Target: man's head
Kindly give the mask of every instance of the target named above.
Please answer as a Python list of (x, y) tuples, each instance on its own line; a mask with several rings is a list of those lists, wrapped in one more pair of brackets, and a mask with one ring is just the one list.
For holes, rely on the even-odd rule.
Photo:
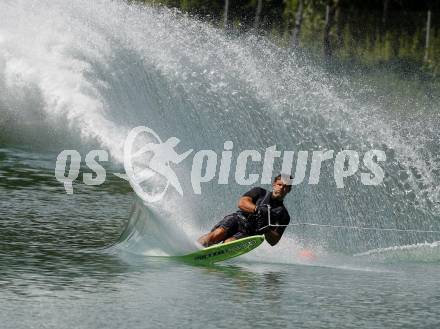
[(286, 195), (291, 191), (292, 185), (291, 186), (293, 177), (289, 175), (279, 174), (281, 175), (276, 176), (272, 184), (272, 197), (275, 199), (283, 200)]

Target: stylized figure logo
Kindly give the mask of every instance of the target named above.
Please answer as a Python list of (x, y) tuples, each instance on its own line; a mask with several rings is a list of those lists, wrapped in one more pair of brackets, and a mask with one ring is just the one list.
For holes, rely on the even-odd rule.
[[(146, 201), (151, 202), (155, 202), (162, 199), (170, 185), (174, 187), (179, 194), (183, 196), (183, 191), (177, 176), (174, 171), (170, 166), (170, 163), (178, 164), (184, 160), (193, 150), (191, 149), (179, 155), (174, 149), (180, 141), (177, 137), (172, 137), (163, 142), (157, 134), (150, 128), (144, 126), (140, 126), (131, 130), (125, 141), (124, 148), (124, 167), (130, 184), (139, 196)], [(145, 191), (141, 184), (157, 175), (159, 175), (167, 182), (160, 192), (156, 191), (150, 192)], [(142, 132), (153, 137), (157, 141), (147, 143), (134, 152), (133, 152), (135, 140)], [(148, 153), (153, 154), (149, 157), (149, 161), (143, 162), (141, 166), (135, 166), (136, 162), (139, 163), (139, 158), (145, 159)]]

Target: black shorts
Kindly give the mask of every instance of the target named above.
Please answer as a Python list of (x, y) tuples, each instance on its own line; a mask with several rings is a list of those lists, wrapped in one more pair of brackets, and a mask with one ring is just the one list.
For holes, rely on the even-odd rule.
[(239, 239), (246, 237), (250, 235), (246, 230), (243, 224), (244, 219), (241, 218), (235, 213), (226, 216), (212, 228), (211, 232), (220, 227), (224, 228), (227, 232), (227, 235), (225, 239), (232, 237)]

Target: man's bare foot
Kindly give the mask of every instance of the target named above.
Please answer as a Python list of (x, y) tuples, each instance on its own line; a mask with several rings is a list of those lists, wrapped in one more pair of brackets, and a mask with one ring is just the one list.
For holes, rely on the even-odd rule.
[(197, 240), (197, 242), (203, 246), (203, 247), (207, 247), (208, 245), (208, 241), (207, 236), (209, 234), (207, 234), (205, 235), (204, 235)]
[(206, 234), (199, 238), (198, 241), (202, 246), (207, 247), (211, 246), (211, 245), (219, 243), (223, 241), (226, 237), (227, 233), (226, 229), (222, 227), (219, 227), (213, 231)]

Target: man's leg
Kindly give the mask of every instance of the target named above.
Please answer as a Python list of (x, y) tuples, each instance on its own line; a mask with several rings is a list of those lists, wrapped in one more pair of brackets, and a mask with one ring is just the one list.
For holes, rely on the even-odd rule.
[(226, 243), (231, 242), (237, 240), (237, 238), (233, 236), (229, 238), (224, 241)]
[(198, 239), (198, 242), (205, 247), (208, 247), (214, 244), (219, 243), (224, 240), (227, 236), (227, 230), (223, 227), (219, 227), (204, 235)]
[(226, 216), (218, 223), (214, 226), (212, 230), (207, 234), (198, 239), (199, 243), (206, 247), (210, 246), (214, 244), (219, 243), (229, 238), (238, 231), (239, 224), (238, 223), (238, 218), (235, 213)]
[(230, 237), (224, 241), (225, 243), (234, 241), (240, 239), (247, 237), (248, 237), (248, 235), (243, 233), (244, 232), (237, 232), (237, 233)]

